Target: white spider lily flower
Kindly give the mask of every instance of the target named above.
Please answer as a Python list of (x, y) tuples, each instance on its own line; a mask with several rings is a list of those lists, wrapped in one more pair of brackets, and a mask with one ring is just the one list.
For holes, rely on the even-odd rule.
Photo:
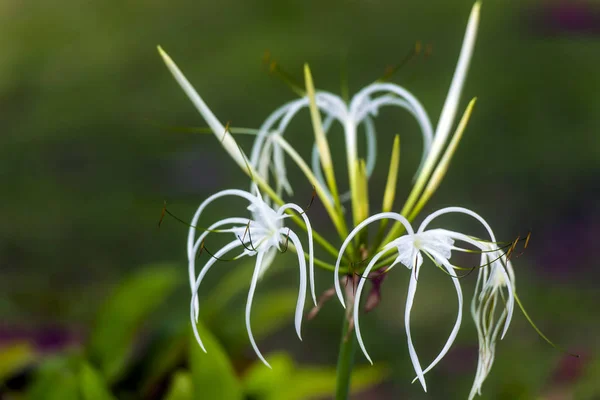
[[(216, 261), (233, 251), (243, 249), (234, 259), (238, 259), (245, 256), (257, 256), (247, 300), (245, 314), (246, 327), (251, 344), (258, 357), (268, 366), (270, 366), (257, 347), (251, 330), (250, 319), (251, 308), (257, 283), (273, 261), (277, 251), (281, 251), (282, 245), (287, 246), (288, 240), (293, 245), (298, 256), (300, 278), (299, 291), (295, 315), (295, 328), (298, 336), (301, 340), (301, 324), (307, 288), (306, 263), (302, 244), (297, 234), (292, 230), (283, 226), (289, 210), (296, 211), (303, 218), (307, 228), (308, 240), (309, 275), (311, 295), (316, 306), (314, 278), (314, 267), (312, 231), (309, 220), (301, 207), (292, 203), (287, 203), (276, 209), (271, 208), (262, 198), (256, 186), (254, 186), (255, 193), (234, 189), (223, 190), (209, 197), (200, 205), (191, 222), (188, 236), (187, 249), (189, 265), (189, 275), (192, 294), (190, 316), (195, 337), (202, 349), (206, 352), (196, 326), (199, 313), (198, 293), (200, 285), (206, 274)], [(250, 203), (248, 210), (252, 213), (252, 218), (235, 217), (223, 219), (211, 225), (196, 239), (196, 224), (207, 206), (216, 200), (228, 196), (241, 197)], [(209, 233), (231, 233), (235, 236), (233, 240), (214, 253), (201, 269), (199, 275), (195, 276), (195, 259)]]
[[(328, 133), (334, 122), (339, 122), (344, 130), (349, 171), (354, 170), (354, 163), (357, 158), (357, 128), (364, 124), (367, 143), (366, 156), (366, 164), (367, 176), (370, 177), (374, 169), (377, 155), (376, 146), (377, 141), (374, 123), (372, 118), (377, 116), (380, 109), (385, 106), (394, 106), (403, 108), (415, 117), (421, 129), (424, 143), (421, 164), (423, 164), (433, 140), (433, 126), (424, 108), (415, 96), (401, 86), (391, 83), (374, 83), (364, 88), (356, 94), (348, 105), (341, 97), (328, 92), (317, 92), (315, 96), (316, 106), (327, 115), (323, 124), (324, 133)], [(292, 119), (304, 108), (309, 106), (309, 96), (301, 98), (287, 103), (275, 110), (260, 127), (250, 155), (250, 163), (264, 179), (267, 180), (270, 166), (274, 175), (278, 195), (284, 190), (289, 194), (293, 192), (288, 180), (284, 158), (284, 153), (277, 143), (269, 139), (271, 135), (283, 135)], [(318, 148), (315, 142), (312, 154), (312, 170), (321, 184), (326, 187), (321, 167)], [(349, 199), (349, 193), (341, 195), (343, 200)]]
[[(481, 395), (481, 388), (491, 369), (495, 356), (495, 343), (505, 320), (504, 327), (509, 321), (508, 308), (504, 306), (508, 299), (514, 298), (515, 280), (513, 268), (510, 261), (502, 258), (503, 254), (494, 250), (490, 245), (488, 252), (484, 253), (491, 267), (481, 269), (478, 275), (475, 292), (471, 305), (471, 313), (476, 326), (479, 344), (478, 362), (476, 376), (469, 396), (469, 400), (473, 399), (477, 394)], [(497, 312), (499, 306), (501, 311)], [(512, 291), (508, 289), (512, 286)], [(506, 270), (507, 274), (502, 272)]]
[[(335, 278), (334, 283), (337, 295), (344, 308), (346, 305), (337, 275), (339, 271), (341, 259), (348, 245), (359, 232), (371, 223), (384, 219), (392, 219), (404, 225), (407, 233), (389, 242), (378, 251), (369, 262), (358, 285), (353, 306), (353, 317), (358, 343), (369, 362), (373, 363), (366, 350), (361, 334), (359, 320), (359, 304), (362, 291), (370, 272), (381, 258), (392, 250), (396, 249), (397, 257), (385, 270), (386, 273), (397, 264), (401, 263), (411, 270), (405, 312), (405, 326), (410, 357), (418, 379), (426, 392), (424, 374), (431, 370), (448, 352), (458, 333), (462, 319), (463, 295), (455, 270), (460, 268), (450, 263), (452, 251), (460, 251), (471, 252), (472, 250), (456, 246), (455, 242), (460, 241), (476, 247), (482, 254), (482, 260), (492, 258), (497, 252), (488, 253), (489, 249), (500, 251), (491, 247), (490, 242), (485, 242), (464, 234), (444, 229), (425, 229), (436, 218), (447, 213), (459, 213), (468, 215), (478, 220), (488, 232), (492, 242), (495, 242), (495, 236), (486, 221), (473, 211), (460, 207), (449, 207), (437, 211), (429, 215), (415, 232), (407, 219), (400, 214), (388, 212), (374, 215), (357, 225), (342, 244), (335, 267)], [(424, 253), (451, 277), (457, 294), (458, 304), (458, 315), (453, 328), (440, 353), (425, 369), (422, 368), (412, 341), (410, 325), (410, 315), (415, 298), (419, 275), (423, 260)], [(488, 290), (498, 282), (505, 282), (508, 290), (504, 321), (504, 334), (510, 323), (514, 307), (514, 299), (512, 292), (511, 278), (504, 268), (498, 268), (498, 262), (481, 268), (480, 275), (483, 282), (482, 293), (486, 293), (485, 297), (488, 302)]]

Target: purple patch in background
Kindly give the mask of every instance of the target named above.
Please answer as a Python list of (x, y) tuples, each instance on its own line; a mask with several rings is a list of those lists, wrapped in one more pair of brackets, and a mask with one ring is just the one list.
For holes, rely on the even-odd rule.
[(78, 331), (72, 328), (54, 326), (34, 327), (0, 326), (0, 348), (15, 342), (27, 342), (33, 345), (38, 351), (43, 353), (50, 352), (55, 352), (68, 347), (77, 346), (83, 344), (83, 335)]
[(541, 33), (547, 35), (561, 35), (565, 34), (574, 35), (585, 35), (587, 36), (600, 35), (600, 3), (593, 1), (572, 1), (562, 0), (541, 3), (529, 10), (529, 17), (530, 27), (537, 33)]

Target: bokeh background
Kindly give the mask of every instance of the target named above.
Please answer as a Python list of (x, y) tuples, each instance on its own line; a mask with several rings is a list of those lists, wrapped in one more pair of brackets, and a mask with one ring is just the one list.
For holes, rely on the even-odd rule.
[[(0, 222), (0, 398), (100, 398), (103, 384), (118, 398), (161, 398), (174, 393), (191, 398), (227, 398), (226, 393), (209, 394), (210, 379), (201, 375), (219, 362), (191, 361), (196, 350), (188, 345), (189, 321), (185, 242), (187, 227), (170, 218), (157, 227), (164, 199), (172, 212), (187, 221), (204, 197), (224, 188), (247, 188), (248, 181), (211, 136), (175, 128), (205, 126), (156, 53), (157, 43), (168, 51), (220, 119), (241, 127), (258, 127), (273, 109), (296, 96), (263, 62), (265, 51), (301, 83), (303, 62), (309, 62), (318, 88), (339, 93), (345, 76), (350, 94), (380, 77), (389, 66), (398, 64), (418, 41), (429, 49), (402, 67), (392, 80), (414, 92), (436, 122), (456, 64), (471, 1), (254, 1), (188, 2), (138, 1), (110, 2), (65, 0), (59, 3), (7, 0), (0, 2)], [(444, 182), (424, 212), (450, 205), (468, 206), (483, 215), (505, 241), (532, 232), (530, 246), (515, 263), (519, 293), (531, 316), (550, 338), (582, 357), (574, 359), (544, 343), (518, 312), (505, 340), (498, 344), (496, 361), (482, 399), (600, 399), (600, 327), (596, 239), (600, 233), (600, 72), (600, 3), (592, 1), (484, 1), (477, 45), (461, 104), (478, 96), (474, 114)], [(251, 265), (244, 261), (222, 265), (206, 283), (206, 324), (222, 348), (231, 360), (233, 378), (242, 381), (246, 398), (286, 398), (314, 396), (328, 398), (336, 356), (343, 311), (335, 301), (328, 302), (316, 318), (303, 324), (304, 342), (294, 337), (292, 315), (297, 280), (293, 257), (283, 257), (259, 288), (254, 321), (262, 349), (292, 374), (267, 374), (256, 365), (245, 334), (242, 311)], [(475, 327), (467, 317), (451, 353), (428, 377), (428, 394), (415, 385), (402, 322), (408, 274), (399, 267), (383, 284), (381, 305), (362, 320), (363, 334), (376, 364), (372, 370), (357, 352), (361, 384), (355, 398), (466, 399), (475, 371), (477, 353)], [(412, 321), (421, 360), (433, 358), (443, 343), (456, 316), (455, 294), (445, 275), (433, 268), (423, 273)], [(399, 210), (420, 157), (421, 143), (415, 121), (398, 109), (384, 109), (377, 120), (378, 166), (370, 183), (372, 210), (379, 208), (393, 134), (402, 134), (400, 183), (396, 203)], [(306, 111), (285, 135), (307, 155), (311, 140), (309, 117)], [(340, 244), (317, 203), (310, 216), (335, 245)], [(293, 200), (304, 205), (312, 190), (291, 167), (296, 184)], [(223, 202), (214, 215), (239, 214), (240, 204)], [(319, 271), (317, 284), (319, 293), (333, 285), (331, 274)], [(332, 132), (332, 146), (343, 163), (341, 134)], [(462, 281), (469, 302), (475, 278)], [(447, 219), (454, 229), (469, 229), (461, 219)], [(239, 138), (247, 150), (252, 139)]]

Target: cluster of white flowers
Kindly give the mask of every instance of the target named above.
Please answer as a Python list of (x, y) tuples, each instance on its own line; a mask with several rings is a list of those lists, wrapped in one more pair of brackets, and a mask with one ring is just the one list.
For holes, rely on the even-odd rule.
[[(201, 204), (192, 220), (187, 245), (190, 284), (192, 292), (190, 315), (198, 343), (204, 348), (196, 327), (199, 307), (198, 297), (199, 287), (207, 272), (216, 261), (232, 252), (242, 252), (233, 257), (257, 256), (246, 306), (246, 325), (251, 344), (259, 358), (267, 365), (253, 338), (250, 323), (250, 311), (257, 283), (282, 247), (290, 246), (298, 255), (300, 283), (295, 318), (295, 327), (299, 338), (308, 280), (313, 301), (316, 305), (314, 269), (313, 239), (330, 253), (337, 256), (334, 271), (334, 286), (341, 303), (351, 311), (358, 343), (368, 360), (372, 362), (365, 348), (359, 325), (359, 304), (365, 283), (372, 270), (387, 272), (399, 262), (411, 270), (405, 310), (405, 323), (409, 353), (418, 379), (426, 391), (424, 375), (436, 365), (449, 350), (456, 337), (462, 321), (463, 296), (456, 270), (462, 269), (450, 263), (452, 251), (480, 253), (481, 260), (471, 309), (479, 337), (479, 358), (476, 376), (470, 398), (479, 393), (493, 363), (496, 339), (501, 331), (503, 337), (509, 326), (513, 312), (515, 283), (512, 267), (505, 252), (497, 243), (493, 231), (485, 220), (473, 211), (459, 207), (443, 208), (426, 217), (415, 232), (410, 223), (431, 196), (441, 181), (463, 132), (474, 102), (470, 103), (449, 144), (448, 140), (455, 121), (460, 97), (474, 46), (479, 18), (480, 4), (476, 3), (471, 12), (454, 76), (437, 125), (435, 129), (421, 103), (407, 89), (392, 83), (374, 83), (362, 89), (347, 104), (338, 96), (325, 92), (315, 92), (309, 68), (305, 66), (306, 96), (285, 104), (274, 111), (256, 132), (254, 144), (248, 158), (230, 132), (213, 113), (167, 54), (158, 48), (169, 69), (230, 156), (252, 180), (251, 192), (235, 189), (224, 190), (211, 196)], [(391, 211), (395, 191), (397, 163), (392, 162), (382, 212), (369, 217), (366, 184), (375, 167), (377, 138), (374, 120), (383, 106), (396, 106), (408, 111), (418, 122), (423, 138), (423, 154), (411, 193), (400, 214)], [(439, 354), (426, 368), (422, 368), (411, 338), (410, 317), (424, 254), (452, 279), (458, 299), (458, 315), (452, 331)], [(328, 212), (343, 242), (338, 250), (313, 230), (304, 209), (298, 205), (284, 202), (282, 196), (292, 194), (292, 186), (286, 172), (286, 155), (296, 164), (315, 188), (316, 193)], [(373, 254), (364, 270), (352, 300), (344, 297), (340, 284), (342, 263), (359, 253), (355, 246), (362, 230), (373, 222), (395, 221), (385, 238), (372, 245)], [(310, 166), (283, 137), (291, 120), (306, 106), (310, 109), (315, 138)], [(215, 222), (197, 236), (197, 225), (207, 206), (225, 196), (241, 197), (248, 202), (251, 217), (229, 217)], [(338, 193), (327, 137), (330, 128), (336, 121), (343, 127), (350, 190), (342, 194)], [(427, 228), (434, 219), (447, 213), (461, 213), (476, 219), (485, 229), (490, 237), (484, 240), (452, 230)], [(233, 239), (210, 257), (196, 276), (195, 262), (207, 236), (215, 232), (233, 235)], [(366, 158), (360, 159), (357, 146), (357, 131), (362, 125), (366, 136)], [(284, 223), (292, 221), (307, 232), (308, 250), (306, 254), (298, 234)], [(350, 200), (355, 228), (349, 231), (342, 203)], [(473, 248), (460, 247), (457, 241)], [(395, 258), (383, 257), (396, 252)], [(399, 151), (396, 141), (393, 152)]]

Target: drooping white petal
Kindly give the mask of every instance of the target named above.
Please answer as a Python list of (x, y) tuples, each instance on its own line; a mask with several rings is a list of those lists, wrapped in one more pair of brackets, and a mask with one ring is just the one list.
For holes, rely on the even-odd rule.
[[(431, 255), (435, 257), (438, 261), (442, 261), (442, 264), (452, 278), (456, 290), (458, 301), (458, 312), (456, 321), (452, 330), (444, 346), (438, 355), (428, 367), (424, 369), (423, 374), (425, 374), (438, 364), (447, 353), (452, 345), (459, 331), (462, 319), (463, 297), (461, 287), (456, 273), (448, 261), (444, 259), (442, 255), (431, 252)], [(413, 382), (417, 380), (419, 378), (415, 378)]]
[[(490, 237), (492, 243), (496, 243), (496, 238), (489, 224), (478, 214), (468, 209), (461, 207), (448, 207), (439, 210), (431, 214), (424, 220), (419, 228), (418, 232), (424, 231), (428, 224), (436, 218), (442, 215), (450, 213), (460, 213), (468, 215), (479, 221), (487, 231)], [(509, 294), (506, 305), (508, 315), (506, 320), (501, 338), (502, 339), (506, 333), (511, 322), (514, 310), (514, 289), (511, 278), (503, 266), (500, 270), (505, 277), (507, 288)], [(489, 250), (480, 243), (465, 235), (457, 232), (447, 231), (449, 235), (453, 235), (455, 239), (464, 241), (484, 250)], [(478, 2), (473, 8), (478, 7)]]
[(210, 196), (200, 204), (190, 223), (190, 228), (188, 233), (187, 248), (188, 259), (195, 256), (194, 248), (195, 242), (196, 228), (195, 228), (202, 213), (208, 205), (219, 198), (227, 196), (241, 197), (247, 200), (252, 204), (262, 203), (262, 199), (259, 199), (248, 192), (236, 189), (228, 189), (216, 193)]
[[(298, 212), (303, 219), (306, 227), (308, 238), (309, 247), (308, 251), (309, 257), (309, 275), (311, 294), (315, 306), (317, 306), (316, 292), (314, 278), (314, 254), (313, 237), (312, 228), (309, 220), (304, 209), (293, 203), (289, 203), (282, 206), (278, 209), (278, 214), (281, 215), (288, 209), (292, 209)], [(301, 251), (297, 255), (304, 257)]]
[(387, 251), (386, 248), (375, 255), (369, 263), (364, 271), (357, 287), (355, 296), (353, 312), (353, 317), (354, 327), (358, 343), (365, 356), (370, 363), (373, 364), (373, 362), (367, 351), (363, 341), (360, 329), (359, 318), (359, 311), (361, 294), (366, 281), (368, 280), (368, 276), (374, 266), (377, 262)]
[(250, 319), (250, 315), (252, 304), (253, 299), (257, 284), (258, 278), (260, 273), (262, 260), (263, 258), (263, 253), (258, 253), (257, 255), (256, 262), (251, 282), (246, 305), (245, 314), (245, 320), (247, 332), (252, 346), (255, 352), (259, 358), (267, 367), (271, 368), (270, 364), (266, 360), (258, 348), (254, 339), (251, 329)]
[[(197, 240), (193, 247), (192, 256), (188, 260), (188, 268), (190, 284), (190, 287), (193, 293), (194, 288), (194, 284), (196, 280), (195, 263), (197, 253), (202, 243), (205, 239), (207, 235), (217, 228), (225, 225), (234, 224), (238, 224), (243, 226), (247, 224), (249, 220), (246, 218), (238, 218), (234, 217), (232, 218), (227, 218), (217, 222), (209, 226), (206, 231), (203, 232)], [(196, 300), (195, 310), (197, 314), (198, 305)]]
[[(266, 139), (272, 135), (283, 135), (289, 124), (298, 112), (309, 105), (309, 100), (307, 96), (287, 103), (275, 110), (266, 120), (262, 125), (259, 130), (253, 145), (250, 158), (250, 164), (255, 167), (260, 163), (264, 167), (260, 170), (263, 178), (267, 178), (265, 171), (265, 163), (270, 166), (270, 151), (273, 151), (273, 163), (275, 167), (274, 173), (278, 184), (278, 192), (283, 188), (288, 194), (292, 194), (292, 188), (287, 179), (282, 149), (277, 143)], [(318, 92), (316, 96), (317, 107), (328, 115), (329, 126), (334, 118), (340, 121), (344, 120), (347, 113), (346, 106), (339, 97), (327, 92)], [(278, 123), (276, 130), (272, 128)]]
[(391, 212), (386, 212), (382, 213), (379, 213), (369, 217), (357, 225), (349, 234), (344, 241), (339, 251), (334, 270), (334, 286), (339, 300), (344, 308), (346, 307), (343, 292), (342, 292), (339, 280), (339, 272), (341, 260), (348, 245), (358, 233), (370, 223), (384, 219), (392, 219), (402, 223), (409, 234), (413, 234), (414, 231), (410, 223), (406, 218), (399, 214)]
[(292, 231), (283, 230), (279, 231), (283, 234), (288, 235), (294, 246), (297, 250), (298, 261), (299, 265), (299, 276), (300, 280), (299, 287), (299, 291), (295, 315), (295, 329), (300, 340), (302, 340), (301, 333), (301, 324), (305, 302), (307, 285), (306, 266), (302, 245), (297, 235)]
[(410, 273), (410, 278), (405, 311), (405, 326), (407, 337), (409, 353), (414, 370), (425, 392), (427, 391), (423, 370), (422, 370), (412, 339), (410, 325), (410, 316), (416, 292), (420, 267), (415, 266), (414, 273)]
[(225, 254), (241, 246), (239, 241), (235, 240), (226, 245), (218, 251), (217, 251), (215, 255), (208, 260), (201, 270), (199, 275), (194, 285), (190, 307), (190, 317), (195, 338), (204, 352), (207, 352), (202, 342), (197, 329), (198, 308), (196, 307), (199, 287), (204, 277), (214, 263)]

